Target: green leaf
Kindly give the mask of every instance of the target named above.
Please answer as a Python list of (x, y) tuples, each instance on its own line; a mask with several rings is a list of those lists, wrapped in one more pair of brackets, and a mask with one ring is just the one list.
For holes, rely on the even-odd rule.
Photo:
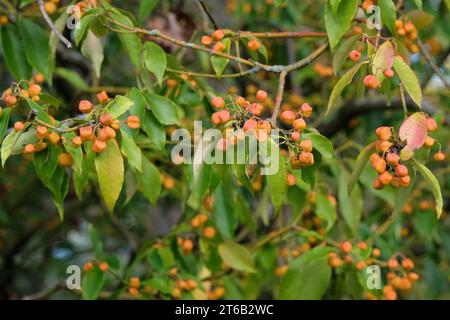
[(95, 17), (94, 15), (90, 14), (86, 14), (84, 15), (83, 15), (79, 23), (79, 28), (76, 28), (74, 32), (74, 40), (77, 47), (85, 36), (87, 32), (89, 25), (91, 22)]
[(161, 185), (160, 174), (156, 166), (150, 162), (146, 157), (142, 157), (142, 173), (137, 174), (138, 179), (143, 193), (150, 202), (155, 205), (157, 201), (161, 191)]
[(101, 271), (98, 267), (96, 267), (90, 271), (85, 273), (82, 280), (82, 290), (83, 298), (87, 300), (95, 300), (100, 294), (102, 290), (106, 280), (105, 273)]
[(19, 19), (19, 27), (23, 42), (24, 49), (29, 62), (35, 69), (43, 74), (46, 79), (50, 79), (53, 67), (52, 62), (49, 43), (49, 36), (40, 26), (31, 20), (27, 19)]
[(87, 35), (82, 45), (81, 50), (82, 54), (91, 61), (93, 69), (97, 78), (100, 78), (101, 74), (101, 68), (104, 58), (103, 45), (99, 37), (96, 36), (92, 31), (88, 31)]
[(334, 157), (334, 149), (332, 144), (331, 141), (324, 136), (320, 134), (316, 133), (306, 133), (303, 135), (304, 139), (308, 139), (312, 141), (313, 143), (313, 147), (320, 153), (321, 153), (324, 158), (331, 159)]
[(394, 219), (400, 214), (401, 214), (402, 210), (408, 201), (414, 187), (415, 177), (414, 171), (410, 171), (411, 180), (409, 186), (406, 188), (399, 188), (396, 193), (394, 206), (393, 211), (391, 215), (392, 219)]
[(339, 6), (342, 1), (343, 0), (330, 0), (330, 5), (334, 14), (337, 14)]
[(278, 292), (278, 299), (285, 300), (316, 300), (321, 299), (327, 288), (331, 279), (331, 269), (328, 264), (328, 255), (329, 251), (325, 248), (314, 248), (293, 261), (289, 266), (288, 270), (281, 281)]
[(53, 125), (53, 121), (49, 114), (47, 112), (45, 108), (34, 101), (30, 99), (27, 99), (27, 102), (31, 110), (32, 110), (37, 114), (36, 117), (38, 119), (50, 125)]
[(129, 162), (137, 171), (141, 172), (142, 170), (142, 154), (141, 150), (137, 145), (134, 140), (125, 130), (121, 130), (121, 138), (122, 136), (121, 149), (122, 153), (126, 156)]
[(160, 0), (142, 0), (140, 1), (139, 2), (139, 20), (143, 21), (144, 19), (150, 15), (157, 5), (159, 1)]
[[(211, 62), (214, 70), (218, 78), (220, 78), (228, 63), (229, 63), (229, 59), (224, 58), (219, 56), (213, 56), (215, 55), (211, 56)], [(224, 52), (226, 53), (230, 53), (231, 43), (231, 39), (227, 38), (221, 41), (223, 43), (225, 48)]]
[(350, 37), (343, 42), (336, 51), (333, 56), (333, 69), (335, 74), (337, 75), (346, 61), (347, 61), (349, 53), (352, 51), (358, 41), (361, 37), (362, 36), (357, 34)]
[(11, 108), (7, 108), (3, 110), (2, 110), (0, 118), (0, 144), (2, 142), (8, 128), (9, 121), (11, 112)]
[(18, 80), (25, 79), (31, 79), (32, 69), (27, 60), (23, 46), (18, 29), (15, 25), (11, 23), (1, 28), (1, 46), (3, 51), (3, 55), (7, 66), (12, 75)]
[(408, 65), (399, 57), (394, 57), (394, 61), (393, 66), (396, 73), (399, 77), (409, 95), (419, 108), (422, 108), (422, 91), (417, 77)]
[(355, 167), (349, 180), (348, 187), (348, 195), (351, 195), (354, 187), (356, 184), (365, 166), (369, 159), (372, 152), (370, 152), (374, 149), (375, 143), (374, 141), (373, 143), (372, 143), (368, 145), (361, 151), (356, 160)]
[(112, 116), (112, 118), (116, 119), (118, 118), (129, 110), (133, 105), (133, 101), (126, 97), (119, 95), (117, 95), (114, 100), (110, 102), (106, 108), (107, 112)]
[(325, 25), (330, 43), (331, 50), (334, 50), (339, 41), (345, 34), (349, 29), (351, 25), (353, 19), (357, 11), (358, 6), (358, 1), (354, 0), (348, 0), (344, 1), (340, 4), (338, 9), (336, 13), (333, 12), (333, 7), (330, 3), (330, 0), (327, 0), (325, 8)]
[(237, 223), (236, 217), (236, 213), (234, 212), (230, 190), (221, 182), (214, 193), (214, 217), (218, 231), (222, 234), (225, 238), (232, 239)]
[[(276, 213), (282, 205), (285, 193), (287, 189), (286, 182), (286, 166), (285, 159), (280, 152), (279, 157), (279, 169), (275, 174), (271, 175), (267, 175), (267, 180), (270, 190), (272, 202)], [(272, 152), (279, 152), (279, 149), (278, 149)]]
[(150, 41), (145, 44), (144, 49), (144, 63), (147, 69), (156, 76), (158, 82), (161, 87), (162, 83), (167, 64), (167, 61), (165, 51), (157, 44)]
[(327, 109), (326, 115), (328, 115), (332, 108), (334, 104), (336, 99), (340, 96), (345, 88), (352, 82), (353, 78), (359, 70), (363, 64), (369, 63), (367, 62), (369, 61), (364, 61), (355, 65), (340, 78), (334, 87), (330, 96), (328, 104)]
[(16, 131), (12, 130), (6, 137), (1, 145), (1, 151), (0, 149), (2, 166), (4, 169), (7, 160), (10, 156), (12, 152), (12, 150), (17, 140), (21, 133)]
[(148, 109), (151, 110), (160, 123), (167, 125), (175, 125), (179, 123), (179, 115), (176, 104), (171, 100), (169, 98), (151, 93), (146, 93), (145, 95), (148, 105)]
[(394, 3), (393, 0), (379, 0), (377, 5), (381, 8), (380, 9), (381, 18), (385, 26), (388, 28), (392, 35), (395, 35), (396, 33), (395, 20), (396, 22), (396, 8)]
[(165, 147), (166, 137), (165, 127), (156, 119), (152, 112), (145, 110), (144, 116), (141, 122), (141, 128), (147, 135), (150, 139), (153, 144), (161, 151), (165, 151)]
[(76, 72), (72, 70), (60, 67), (55, 69), (55, 74), (61, 77), (65, 80), (72, 86), (78, 89), (83, 90), (87, 89), (88, 85), (82, 77)]
[(417, 7), (421, 10), (423, 9), (423, 4), (422, 0), (414, 0), (415, 3)]
[(100, 259), (103, 253), (103, 246), (100, 235), (93, 225), (89, 223), (88, 228), (88, 232), (91, 243), (95, 253), (96, 258)]
[(106, 205), (110, 212), (113, 212), (114, 207), (122, 189), (124, 178), (124, 167), (122, 155), (116, 141), (110, 139), (107, 143), (107, 149), (98, 155), (95, 160), (95, 164), (101, 193)]
[(318, 194), (317, 197), (316, 206), (316, 210), (317, 216), (323, 220), (325, 220), (327, 224), (327, 230), (330, 230), (333, 226), (337, 218), (336, 209), (335, 207), (327, 197), (321, 194)]
[[(129, 56), (131, 61), (135, 67), (140, 68), (140, 57), (142, 46), (141, 40), (139, 36), (135, 33), (117, 33), (120, 40), (123, 46), (127, 52)], [(116, 21), (129, 27), (134, 27), (132, 20), (117, 9), (110, 9), (113, 16), (112, 18), (116, 20)]]
[(412, 162), (417, 170), (419, 171), (424, 179), (428, 184), (435, 198), (436, 204), (436, 208), (437, 216), (439, 219), (442, 213), (443, 205), (443, 198), (441, 190), (441, 188), (437, 179), (429, 169), (424, 165), (419, 162), (413, 158), (412, 157)]
[(252, 273), (256, 272), (253, 260), (249, 251), (243, 246), (235, 242), (227, 241), (228, 242), (221, 243), (218, 247), (218, 249), (220, 256), (226, 265), (236, 270), (244, 272)]

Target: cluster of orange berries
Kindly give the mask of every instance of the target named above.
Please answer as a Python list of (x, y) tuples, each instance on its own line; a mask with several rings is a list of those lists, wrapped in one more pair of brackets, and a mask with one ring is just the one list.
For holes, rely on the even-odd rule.
[(44, 8), (47, 14), (52, 15), (56, 13), (58, 5), (60, 1), (61, 0), (49, 0), (44, 3)]
[(409, 21), (397, 20), (396, 20), (395, 24), (397, 32), (399, 36), (404, 37), (404, 41), (405, 45), (412, 53), (416, 53), (420, 51), (419, 46), (418, 48), (417, 44), (413, 43), (418, 37), (418, 33), (417, 29), (413, 23)]
[[(99, 262), (97, 265), (100, 271), (105, 272), (107, 272), (108, 271), (110, 267), (108, 263), (106, 262)], [(83, 267), (84, 272), (89, 272), (93, 270), (95, 266), (94, 262), (86, 262)]]
[[(411, 272), (414, 268), (414, 264), (412, 260), (398, 254), (392, 257), (388, 262), (388, 267), (391, 271), (387, 275), (388, 284), (384, 286), (383, 291), (383, 298), (387, 300), (396, 300), (398, 295), (396, 290), (403, 292), (408, 292), (412, 288), (412, 284), (419, 280), (420, 276), (415, 272)], [(399, 257), (401, 257), (401, 262), (399, 262)]]
[(210, 226), (206, 226), (204, 227), (205, 224), (208, 220), (208, 216), (205, 214), (197, 214), (191, 221), (191, 225), (194, 229), (198, 229), (202, 228), (202, 232), (205, 238), (209, 239), (213, 239), (214, 238), (216, 234), (216, 230), (214, 227)]
[[(352, 243), (349, 241), (345, 241), (339, 244), (339, 251), (337, 252), (334, 251), (329, 253), (329, 265), (333, 268), (340, 268), (343, 264), (350, 265), (354, 264), (354, 267), (358, 270), (363, 270), (368, 264), (372, 264), (373, 262), (370, 258), (366, 261), (362, 260), (358, 255), (352, 253), (356, 253)], [(368, 248), (367, 244), (362, 241), (357, 244), (360, 253), (365, 252)], [(377, 248), (372, 249), (372, 257), (376, 258), (381, 256), (381, 251)], [(355, 261), (357, 256), (359, 261)]]
[(197, 283), (194, 279), (190, 279), (182, 280), (184, 279), (180, 279), (176, 281), (175, 287), (172, 291), (171, 294), (174, 299), (178, 299), (181, 298), (182, 292), (182, 291), (186, 291), (189, 292), (195, 290), (197, 287)]
[[(212, 47), (212, 50), (220, 52), (222, 52), (225, 50), (225, 46), (223, 42), (221, 42), (226, 36), (225, 32), (220, 29), (218, 29), (213, 32), (212, 32), (210, 36), (206, 35), (202, 35), (201, 41), (202, 45), (209, 47)], [(253, 38), (249, 40), (247, 44), (248, 48), (252, 51), (256, 51), (260, 49), (261, 47), (261, 43), (257, 38)]]
[(76, 7), (77, 7), (79, 11), (78, 12), (74, 12), (74, 14), (78, 14), (81, 16), (90, 9), (96, 7), (96, 0), (83, 0), (76, 3)]
[[(307, 128), (306, 119), (311, 117), (313, 109), (308, 103), (304, 103), (297, 111), (293, 110), (286, 110), (281, 113), (280, 118), (284, 123), (293, 128), (289, 132), (289, 139), (287, 142), (290, 150), (291, 161), (290, 159), (292, 169), (298, 169), (314, 165), (313, 144), (311, 140), (307, 139), (302, 139), (302, 134)], [(288, 184), (293, 183), (292, 176), (288, 176)]]
[(376, 129), (376, 133), (379, 139), (375, 144), (375, 148), (377, 152), (372, 154), (369, 159), (373, 167), (379, 175), (374, 182), (374, 189), (381, 189), (386, 186), (390, 185), (396, 188), (409, 186), (411, 179), (407, 166), (400, 164), (399, 147), (393, 137), (392, 128), (388, 127), (380, 127)]
[(26, 88), (22, 88), (19, 86), (15, 86), (11, 88), (6, 89), (2, 94), (2, 99), (6, 106), (7, 107), (14, 107), (18, 105), (20, 99), (31, 99), (36, 102), (40, 100), (40, 95), (42, 91), (41, 86), (35, 83), (30, 82)]
[(178, 237), (177, 240), (178, 245), (181, 249), (184, 255), (187, 255), (193, 252), (194, 244), (192, 240), (188, 238), (185, 239), (181, 237)]

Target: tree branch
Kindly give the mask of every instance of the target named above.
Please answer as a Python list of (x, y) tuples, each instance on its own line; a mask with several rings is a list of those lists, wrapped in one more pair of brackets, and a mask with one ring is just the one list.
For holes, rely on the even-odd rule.
[(53, 23), (53, 22), (45, 10), (45, 5), (43, 0), (38, 0), (38, 2), (41, 13), (48, 25), (51, 29), (57, 36), (66, 46), (68, 48), (72, 48), (72, 43), (62, 35), (60, 31), (58, 30), (57, 29)]
[(445, 76), (441, 71), (438, 66), (435, 62), (433, 58), (428, 51), (426, 47), (420, 39), (417, 39), (417, 43), (422, 54), (425, 60), (429, 66), (433, 71), (433, 73), (437, 75), (448, 89), (450, 89), (450, 84), (446, 77)]

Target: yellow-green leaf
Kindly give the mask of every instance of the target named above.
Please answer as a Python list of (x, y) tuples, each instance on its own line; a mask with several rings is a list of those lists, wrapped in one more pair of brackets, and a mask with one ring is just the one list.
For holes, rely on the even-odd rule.
[(416, 103), (419, 108), (422, 108), (422, 92), (418, 78), (408, 65), (399, 57), (395, 56), (393, 66), (396, 73), (399, 77), (405, 88), (412, 100)]
[(218, 248), (220, 256), (226, 265), (234, 269), (239, 271), (252, 273), (256, 272), (253, 260), (252, 261), (251, 253), (243, 246), (235, 242), (229, 241), (219, 245)]

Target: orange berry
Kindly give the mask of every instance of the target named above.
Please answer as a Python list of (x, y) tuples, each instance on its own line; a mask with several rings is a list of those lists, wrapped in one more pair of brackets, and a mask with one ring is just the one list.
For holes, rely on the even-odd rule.
[(36, 96), (40, 94), (42, 90), (40, 86), (37, 84), (32, 84), (28, 89), (29, 94), (32, 96)]
[(309, 118), (312, 115), (313, 109), (311, 105), (307, 103), (305, 103), (301, 106), (300, 111), (305, 118)]
[(59, 143), (59, 142), (61, 139), (60, 135), (54, 132), (53, 132), (48, 135), (47, 139), (50, 143), (55, 144)]
[(5, 97), (4, 100), (7, 106), (11, 107), (12, 106), (16, 105), (17, 103), (17, 97), (12, 95), (9, 95)]
[(175, 277), (177, 274), (178, 273), (177, 268), (174, 267), (169, 270), (169, 275), (173, 277)]
[(93, 106), (91, 102), (87, 100), (82, 100), (79, 102), (79, 106), (78, 108), (81, 113), (85, 114), (89, 113), (93, 110)]
[(429, 132), (433, 132), (436, 131), (438, 126), (436, 121), (432, 118), (427, 118), (426, 121), (427, 128)]
[(213, 296), (215, 300), (222, 298), (225, 294), (225, 289), (222, 287), (217, 287), (213, 292)]
[(109, 264), (106, 262), (101, 262), (99, 265), (99, 269), (103, 272), (105, 272), (109, 270)]
[(218, 112), (218, 116), (221, 122), (222, 123), (224, 124), (228, 122), (231, 118), (229, 110), (222, 110)]
[(351, 242), (347, 241), (346, 241), (342, 243), (341, 243), (340, 247), (343, 252), (346, 253), (350, 253), (352, 250), (352, 246)]
[(0, 26), (4, 26), (8, 24), (9, 20), (8, 16), (4, 15), (1, 15), (0, 18)]
[(444, 161), (446, 159), (446, 155), (441, 151), (437, 152), (435, 155), (434, 153), (434, 157), (433, 157), (435, 161)]
[(300, 146), (304, 152), (312, 152), (313, 148), (313, 144), (311, 140), (307, 139), (304, 140), (300, 142)]
[(389, 172), (385, 171), (378, 177), (378, 179), (382, 185), (386, 186), (390, 184), (393, 178), (393, 177)]
[(92, 146), (92, 150), (96, 153), (102, 153), (106, 148), (107, 147), (106, 142), (98, 139), (96, 139), (93, 144)]
[(375, 179), (373, 183), (373, 185), (374, 189), (379, 190), (383, 188), (383, 186), (379, 180), (380, 179)]
[(248, 109), (248, 111), (252, 113), (254, 115), (259, 116), (262, 112), (264, 108), (264, 106), (262, 104), (258, 103), (252, 103)]
[(216, 233), (216, 232), (215, 228), (209, 226), (204, 229), (203, 233), (206, 238), (211, 239), (215, 237)]
[(40, 73), (36, 73), (35, 75), (34, 73), (33, 79), (35, 82), (39, 84), (44, 82), (45, 80), (45, 79), (44, 75)]
[(193, 244), (192, 240), (188, 239), (187, 239), (183, 241), (182, 248), (185, 253), (187, 253), (191, 252), (193, 248)]
[(222, 52), (225, 50), (225, 47), (223, 43), (221, 42), (216, 42), (212, 49), (213, 51)]
[(139, 290), (137, 288), (131, 287), (128, 290), (129, 294), (133, 297), (138, 297), (139, 295)]
[(211, 118), (211, 122), (215, 125), (217, 125), (221, 123), (220, 117), (219, 116), (219, 112), (216, 112), (212, 114)]
[(360, 250), (364, 250), (363, 251), (367, 249), (367, 244), (364, 242), (360, 242), (358, 243), (358, 247)]
[(257, 126), (257, 121), (253, 119), (249, 119), (244, 123), (243, 128), (242, 128), (244, 132), (249, 132), (247, 131), (254, 130)]
[(89, 272), (89, 271), (93, 270), (94, 267), (92, 262), (86, 262), (83, 267), (83, 269), (85, 272)]
[(52, 15), (57, 11), (57, 8), (56, 4), (50, 1), (48, 1), (44, 3), (44, 8), (47, 14)]
[(296, 131), (295, 131), (291, 133), (291, 140), (297, 142), (295, 141), (299, 141), (301, 137), (301, 136), (300, 132)]
[(314, 163), (314, 156), (312, 153), (308, 152), (301, 152), (300, 156), (299, 157), (300, 163), (304, 166), (312, 166)]
[(218, 29), (214, 31), (211, 35), (212, 39), (216, 41), (219, 41), (223, 39), (225, 35), (224, 31), (220, 29)]
[(36, 144), (35, 149), (36, 149), (35, 152), (40, 152), (46, 149), (47, 147), (47, 143), (43, 142), (40, 142)]
[(410, 272), (409, 274), (408, 272), (408, 279), (412, 282), (418, 281), (420, 277), (419, 276), (418, 274), (414, 272)]
[(381, 255), (381, 250), (377, 248), (374, 248), (372, 252), (373, 257), (380, 257)]
[[(282, 121), (289, 125), (293, 123), (295, 119), (295, 114), (291, 111), (287, 110), (282, 112), (280, 117)], [(297, 128), (296, 130), (298, 130)]]
[(391, 258), (388, 262), (388, 267), (391, 269), (395, 269), (399, 267), (399, 264), (397, 259), (395, 258)]
[(258, 90), (256, 94), (256, 99), (261, 102), (262, 102), (266, 99), (267, 95), (267, 92), (262, 90)]
[(397, 166), (399, 164), (400, 158), (396, 153), (389, 152), (386, 156), (386, 160), (389, 165), (393, 166)]
[(82, 127), (79, 129), (79, 133), (82, 140), (92, 140), (93, 136), (93, 128), (90, 126), (84, 126), (86, 127)]
[(125, 122), (126, 122), (127, 126), (131, 129), (136, 129), (140, 128), (140, 121), (139, 117), (134, 115), (130, 115)]
[(354, 62), (358, 62), (359, 61), (361, 57), (361, 53), (360, 52), (356, 50), (352, 50), (349, 54), (348, 56), (350, 60)]
[(103, 113), (100, 117), (100, 121), (102, 125), (107, 126), (111, 125), (113, 120), (112, 116), (108, 113)]
[(201, 42), (204, 46), (209, 46), (211, 45), (213, 41), (212, 38), (206, 35), (204, 35), (203, 37), (202, 35)]
[(397, 298), (397, 293), (393, 290), (391, 290), (387, 292), (384, 295), (385, 299), (388, 300), (396, 300)]
[(252, 51), (256, 51), (260, 49), (261, 48), (261, 44), (258, 40), (254, 39), (253, 39), (249, 41), (247, 45), (248, 45), (248, 48)]
[(33, 154), (35, 151), (36, 150), (34, 145), (32, 144), (27, 144), (24, 148), (23, 153), (27, 155), (29, 154)]
[(407, 258), (403, 260), (402, 263), (403, 268), (407, 270), (412, 270), (414, 267), (414, 262), (410, 259)]
[(289, 173), (288, 173), (286, 177), (286, 184), (290, 187), (295, 186), (296, 184), (296, 178), (293, 174)]
[(337, 257), (333, 257), (329, 262), (329, 265), (334, 268), (337, 268), (341, 266), (342, 265), (342, 261), (341, 259)]
[(281, 265), (283, 266), (279, 266), (275, 271), (275, 273), (277, 277), (281, 277), (284, 276), (284, 275), (287, 271), (288, 270), (288, 266), (286, 265)]
[(302, 118), (300, 118), (293, 121), (293, 128), (298, 131), (304, 131), (307, 127), (306, 121)]
[(392, 136), (392, 129), (389, 127), (378, 127), (375, 132), (380, 140), (385, 141), (389, 140)]
[(407, 167), (404, 165), (399, 165), (395, 168), (395, 172), (396, 176), (400, 177), (404, 177), (408, 175), (409, 172)]
[(80, 147), (82, 144), (82, 138), (79, 136), (77, 136), (72, 139), (72, 144), (76, 147)]
[(133, 288), (139, 288), (140, 284), (140, 278), (138, 277), (131, 277), (130, 280), (130, 287)]
[(375, 166), (375, 170), (380, 174), (386, 171), (386, 169), (387, 165), (385, 160), (381, 158), (376, 162)]
[(36, 129), (36, 135), (38, 139), (42, 139), (46, 138), (48, 134), (48, 130), (47, 127), (43, 126), (38, 126)]
[(225, 106), (225, 100), (221, 97), (214, 97), (211, 101), (211, 103), (215, 108), (220, 109), (224, 108)]
[(186, 286), (188, 291), (191, 291), (197, 288), (197, 283), (196, 281), (192, 279), (188, 279), (187, 281), (186, 279)]
[(368, 75), (364, 78), (363, 82), (364, 86), (370, 89), (375, 89), (379, 86), (379, 82), (376, 76), (374, 75)]
[(389, 141), (385, 141), (379, 140), (377, 141), (376, 142), (375, 147), (378, 152), (388, 152), (392, 146), (393, 144)]
[(384, 72), (384, 76), (387, 78), (393, 78), (395, 74), (393, 70), (391, 69), (386, 69)]
[(372, 166), (376, 167), (375, 166), (377, 162), (380, 158), (379, 154), (378, 153), (374, 153), (369, 157), (369, 160), (372, 164)]
[(24, 129), (24, 125), (23, 122), (17, 121), (19, 122), (15, 122), (14, 125), (14, 129), (16, 132), (20, 131)]
[(74, 161), (73, 160), (72, 156), (68, 153), (61, 153), (59, 159), (59, 164), (64, 167), (70, 167), (72, 166)]
[(109, 99), (109, 97), (106, 91), (102, 91), (96, 95), (97, 101), (101, 104), (102, 104), (108, 101)]
[(434, 145), (435, 141), (436, 140), (429, 136), (428, 135), (425, 141), (423, 146), (428, 149), (432, 147)]
[(362, 270), (364, 269), (366, 265), (365, 262), (361, 261), (359, 261), (355, 266), (357, 270)]

